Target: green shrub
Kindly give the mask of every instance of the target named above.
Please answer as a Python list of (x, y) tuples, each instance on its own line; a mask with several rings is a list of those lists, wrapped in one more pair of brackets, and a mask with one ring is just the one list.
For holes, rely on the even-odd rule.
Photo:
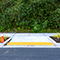
[(3, 0), (1, 4), (1, 2), (0, 0), (1, 5), (0, 10), (0, 19), (1, 17), (0, 22), (1, 22), (0, 25), (0, 31), (4, 31), (3, 32), (6, 30), (10, 31), (10, 29), (16, 28), (18, 30), (25, 29), (23, 30), (29, 29), (33, 31), (33, 32), (37, 32), (41, 30), (42, 29), (50, 29), (48, 28), (53, 29), (60, 29), (60, 23), (59, 25), (60, 19), (60, 3), (56, 0), (9, 0), (11, 1), (7, 0), (5, 1)]

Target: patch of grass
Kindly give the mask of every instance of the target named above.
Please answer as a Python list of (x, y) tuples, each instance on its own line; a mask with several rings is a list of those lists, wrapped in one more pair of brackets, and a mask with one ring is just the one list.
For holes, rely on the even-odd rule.
[(56, 36), (55, 34), (53, 37), (60, 38), (60, 34), (58, 32)]

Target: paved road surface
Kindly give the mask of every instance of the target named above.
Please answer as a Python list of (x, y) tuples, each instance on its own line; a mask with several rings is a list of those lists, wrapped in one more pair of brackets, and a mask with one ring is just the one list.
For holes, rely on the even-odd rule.
[(0, 60), (60, 60), (60, 49), (58, 48), (0, 48)]

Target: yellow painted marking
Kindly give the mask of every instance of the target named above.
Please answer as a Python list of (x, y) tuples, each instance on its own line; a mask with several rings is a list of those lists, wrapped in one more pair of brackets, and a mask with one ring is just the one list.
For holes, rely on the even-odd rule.
[(10, 42), (8, 43), (6, 44), (8, 45), (54, 45), (50, 42)]

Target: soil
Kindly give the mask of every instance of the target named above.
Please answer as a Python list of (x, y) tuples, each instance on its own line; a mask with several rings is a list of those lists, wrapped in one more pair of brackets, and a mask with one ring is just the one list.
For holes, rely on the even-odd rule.
[[(5, 41), (10, 38), (11, 37), (7, 37), (5, 40)], [(0, 42), (1, 44), (1, 40)]]
[(55, 42), (60, 43), (60, 38), (55, 38), (57, 37), (50, 36), (50, 38), (52, 38)]

